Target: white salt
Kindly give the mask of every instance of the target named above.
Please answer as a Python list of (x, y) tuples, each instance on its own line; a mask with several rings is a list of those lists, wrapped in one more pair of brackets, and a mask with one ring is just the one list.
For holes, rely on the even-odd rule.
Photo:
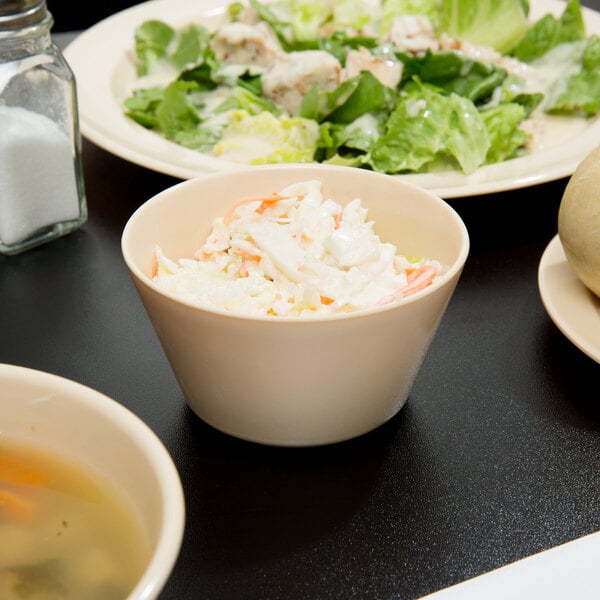
[(7, 246), (14, 245), (26, 239), (43, 227), (80, 218), (80, 208), (71, 141), (55, 122), (43, 115), (18, 107), (0, 105), (0, 241)]

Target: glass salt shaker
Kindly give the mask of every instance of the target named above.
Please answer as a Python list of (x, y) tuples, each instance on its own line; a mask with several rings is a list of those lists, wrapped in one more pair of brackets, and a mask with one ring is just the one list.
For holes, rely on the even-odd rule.
[(73, 73), (59, 50), (52, 41), (50, 31), (54, 21), (43, 0), (0, 0), (0, 254), (13, 255), (71, 232), (85, 223), (87, 212), (83, 176), (75, 83)]

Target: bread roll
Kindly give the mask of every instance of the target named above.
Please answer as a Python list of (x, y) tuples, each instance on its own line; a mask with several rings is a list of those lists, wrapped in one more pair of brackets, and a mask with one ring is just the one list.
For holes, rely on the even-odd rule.
[(569, 264), (583, 283), (587, 287), (595, 294), (600, 297), (600, 145), (588, 155), (579, 165), (571, 177), (565, 189), (560, 205), (558, 217), (558, 233)]

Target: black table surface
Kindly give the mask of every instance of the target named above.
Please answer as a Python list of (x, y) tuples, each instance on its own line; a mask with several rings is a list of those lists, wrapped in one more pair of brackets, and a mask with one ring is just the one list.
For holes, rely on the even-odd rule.
[(557, 213), (567, 178), (515, 191), (448, 200), (467, 223), (472, 246), (465, 270), (405, 406), (389, 423), (355, 440), (325, 447), (294, 449), (268, 447), (234, 439), (204, 424), (186, 405), (122, 260), (119, 237), (128, 218), (141, 203), (179, 180), (133, 165), (84, 140), (83, 152), (89, 219), (79, 231), (14, 257), (0, 257), (0, 362), (25, 366), (61, 375), (103, 392), (132, 410), (154, 430), (171, 454), (180, 473), (186, 499), (186, 527), (181, 553), (160, 599), (303, 598), (409, 599), (418, 597), (600, 529), (600, 366), (570, 343), (546, 315), (538, 290), (537, 271), (542, 253), (557, 231)]

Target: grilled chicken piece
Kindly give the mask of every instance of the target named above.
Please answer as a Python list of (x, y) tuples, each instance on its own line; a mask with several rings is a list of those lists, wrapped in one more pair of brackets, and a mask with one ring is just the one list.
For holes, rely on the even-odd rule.
[(211, 47), (215, 53), (217, 60), (231, 64), (237, 64), (264, 67), (268, 67), (280, 56), (284, 53), (277, 38), (269, 25), (263, 22), (255, 24), (238, 22), (224, 24), (217, 32), (211, 42)]
[(375, 56), (371, 54), (363, 47), (358, 50), (349, 52), (346, 61), (344, 73), (345, 79), (349, 79), (364, 71), (368, 71), (384, 85), (391, 88), (395, 89), (400, 81), (402, 73), (402, 65), (399, 61), (381, 56)]
[(292, 52), (276, 60), (265, 72), (262, 77), (262, 86), (264, 95), (293, 115), (298, 113), (302, 100), (309, 90), (314, 86), (323, 91), (330, 91), (334, 89), (340, 84), (342, 69), (338, 60), (327, 52), (319, 50), (308, 50), (310, 51)]

